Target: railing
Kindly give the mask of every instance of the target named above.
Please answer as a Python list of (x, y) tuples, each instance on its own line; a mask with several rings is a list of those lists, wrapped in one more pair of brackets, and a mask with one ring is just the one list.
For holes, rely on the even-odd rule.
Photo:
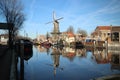
[(91, 42), (85, 42), (85, 46), (87, 47), (100, 48), (106, 48), (107, 46), (107, 41), (95, 41)]
[(120, 50), (120, 43), (116, 42), (113, 42), (108, 44), (108, 49), (113, 50)]

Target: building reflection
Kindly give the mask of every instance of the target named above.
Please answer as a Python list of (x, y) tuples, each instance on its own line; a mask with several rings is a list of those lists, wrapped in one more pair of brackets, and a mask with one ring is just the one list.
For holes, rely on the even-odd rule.
[(105, 49), (95, 49), (94, 53), (93, 54), (95, 61), (99, 64), (105, 64), (110, 63), (111, 67), (111, 70), (120, 70), (120, 53), (119, 55), (120, 51), (112, 50), (108, 50), (108, 51)]
[(80, 48), (82, 49), (76, 49), (75, 54), (76, 52), (76, 56), (82, 57), (86, 57), (87, 56), (86, 53), (86, 49), (84, 48)]
[(67, 58), (71, 61), (73, 61), (75, 57), (86, 57), (86, 49), (84, 48), (79, 48), (81, 49), (77, 48), (79, 49), (67, 47), (62, 49), (64, 49), (64, 50), (62, 54), (62, 56)]
[(110, 57), (111, 69), (112, 70), (120, 70), (120, 51), (114, 51), (116, 50), (112, 51), (114, 50), (108, 50)]
[(107, 53), (106, 49), (95, 49), (94, 53), (93, 54), (94, 57), (96, 62), (99, 64), (105, 64), (110, 62), (108, 57), (108, 53)]
[[(81, 57), (86, 57), (86, 50), (87, 49), (83, 48), (78, 49), (80, 48), (77, 49), (68, 47), (58, 47), (60, 48), (55, 47), (51, 47), (52, 53), (50, 54), (56, 56), (54, 55), (58, 56), (59, 53), (59, 57), (61, 54), (62, 56), (67, 58), (71, 61), (73, 61), (76, 56)], [(35, 46), (39, 52), (47, 52), (48, 55), (50, 52), (50, 48), (47, 48), (39, 46)]]
[(82, 58), (81, 57), (87, 58), (88, 54), (87, 53), (88, 51), (92, 53), (91, 55), (92, 57), (91, 56), (92, 60), (93, 60), (98, 64), (110, 64), (111, 66), (111, 70), (118, 69), (116, 70), (120, 70), (120, 51), (113, 50), (115, 51), (105, 49), (101, 49), (87, 48), (82, 48), (78, 49), (67, 47), (63, 47), (59, 48), (53, 47), (51, 48), (52, 52), (50, 50), (50, 48), (46, 48), (48, 49), (41, 47), (37, 47), (40, 52), (45, 51), (43, 52), (47, 51), (45, 52), (49, 53), (51, 52), (51, 54), (53, 62), (54, 71), (54, 75), (56, 75), (56, 68), (59, 68), (60, 62), (60, 56), (66, 57), (68, 60), (72, 62), (75, 58), (76, 57)]
[(76, 52), (74, 48), (66, 47), (64, 47), (63, 50), (64, 50), (62, 54), (62, 56), (67, 58), (71, 61), (73, 61), (76, 55), (76, 53), (74, 52)]
[(36, 47), (38, 51), (41, 52), (47, 52), (48, 55), (50, 52), (50, 48), (48, 47), (46, 48), (39, 45), (40, 46), (35, 46), (35, 49)]

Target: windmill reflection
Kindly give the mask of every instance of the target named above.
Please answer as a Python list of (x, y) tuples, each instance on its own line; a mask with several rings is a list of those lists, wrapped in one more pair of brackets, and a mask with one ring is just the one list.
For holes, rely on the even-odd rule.
[(46, 48), (47, 55), (48, 54), (50, 53), (50, 48)]
[(56, 68), (63, 70), (63, 68), (59, 67), (60, 57), (61, 53), (59, 52), (61, 52), (61, 48), (57, 48), (53, 47), (52, 50), (51, 57), (52, 55), (53, 63), (54, 71), (54, 75), (56, 75)]

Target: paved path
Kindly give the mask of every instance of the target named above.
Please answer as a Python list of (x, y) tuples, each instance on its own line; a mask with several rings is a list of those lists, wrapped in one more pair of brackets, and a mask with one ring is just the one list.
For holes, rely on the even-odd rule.
[(7, 46), (4, 46), (0, 45), (0, 80), (10, 80), (10, 73), (11, 65), (12, 55), (10, 51)]

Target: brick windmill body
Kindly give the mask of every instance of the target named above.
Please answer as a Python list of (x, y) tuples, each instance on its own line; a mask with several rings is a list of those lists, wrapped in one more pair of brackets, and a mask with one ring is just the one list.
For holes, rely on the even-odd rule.
[(52, 37), (52, 41), (53, 43), (57, 43), (57, 42), (59, 39), (59, 37), (61, 33), (59, 29), (59, 24), (58, 20), (64, 19), (63, 18), (63, 17), (56, 19), (55, 18), (55, 13), (53, 11), (53, 21), (51, 22), (46, 23), (46, 24), (53, 23), (54, 27), (52, 33), (51, 31)]

